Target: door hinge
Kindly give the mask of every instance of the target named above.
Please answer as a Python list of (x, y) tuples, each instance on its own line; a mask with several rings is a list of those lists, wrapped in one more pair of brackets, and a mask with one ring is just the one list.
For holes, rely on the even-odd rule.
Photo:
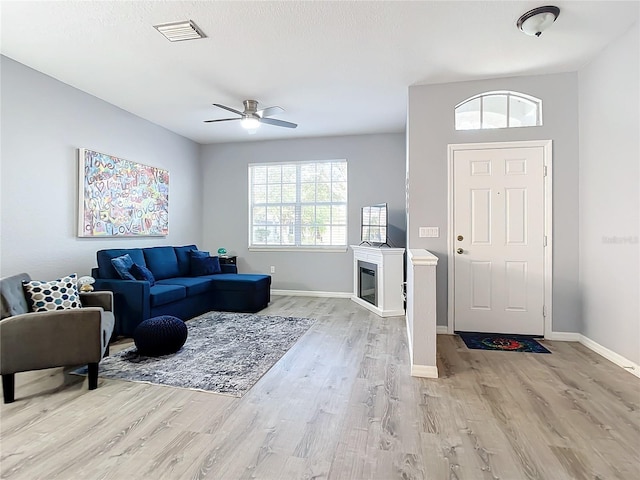
[(546, 311), (546, 307), (547, 306), (543, 305), (542, 310), (543, 317), (546, 317), (547, 315)]
[(546, 234), (543, 238), (543, 246), (546, 247), (548, 243), (547, 237)]
[(543, 166), (543, 176), (546, 177), (547, 175), (547, 166)]

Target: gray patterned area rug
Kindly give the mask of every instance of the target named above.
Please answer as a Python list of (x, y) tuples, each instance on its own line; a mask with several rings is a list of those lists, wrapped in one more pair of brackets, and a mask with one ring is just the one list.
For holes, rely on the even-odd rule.
[[(158, 357), (139, 356), (135, 345), (102, 360), (99, 366), (99, 377), (144, 382), (213, 392), (241, 397), (279, 360), (314, 323), (316, 319), (294, 317), (270, 316), (222, 312), (209, 312), (186, 322), (188, 333), (186, 344), (177, 353)], [(86, 374), (86, 367), (73, 373)]]

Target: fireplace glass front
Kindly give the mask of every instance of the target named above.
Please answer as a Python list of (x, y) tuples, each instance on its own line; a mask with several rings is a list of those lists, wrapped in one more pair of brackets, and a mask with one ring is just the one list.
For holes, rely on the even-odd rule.
[(377, 269), (377, 265), (368, 262), (358, 261), (359, 277), (359, 297), (377, 307), (377, 281), (376, 277)]

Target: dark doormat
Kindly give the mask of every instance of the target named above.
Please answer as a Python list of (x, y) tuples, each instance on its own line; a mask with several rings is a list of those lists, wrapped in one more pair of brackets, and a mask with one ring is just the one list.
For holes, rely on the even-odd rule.
[(531, 336), (521, 335), (484, 333), (470, 332), (456, 332), (462, 339), (468, 348), (475, 349), (509, 351), (536, 353), (552, 353)]

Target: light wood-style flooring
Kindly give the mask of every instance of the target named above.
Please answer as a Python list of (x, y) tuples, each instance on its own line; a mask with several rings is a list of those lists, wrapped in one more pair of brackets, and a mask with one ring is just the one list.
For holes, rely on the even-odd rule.
[(85, 379), (68, 374), (69, 368), (16, 374), (16, 403), (1, 406), (0, 471), (2, 479), (329, 479), (446, 479), (451, 480), (518, 479), (640, 479), (640, 380), (577, 343), (545, 342), (552, 355), (469, 350), (457, 336), (438, 336), (439, 379), (411, 378), (404, 317), (380, 318), (347, 299), (276, 296), (263, 314), (315, 317), (318, 321), (297, 343), (242, 399), (203, 392), (100, 378), (98, 389), (90, 392)]

